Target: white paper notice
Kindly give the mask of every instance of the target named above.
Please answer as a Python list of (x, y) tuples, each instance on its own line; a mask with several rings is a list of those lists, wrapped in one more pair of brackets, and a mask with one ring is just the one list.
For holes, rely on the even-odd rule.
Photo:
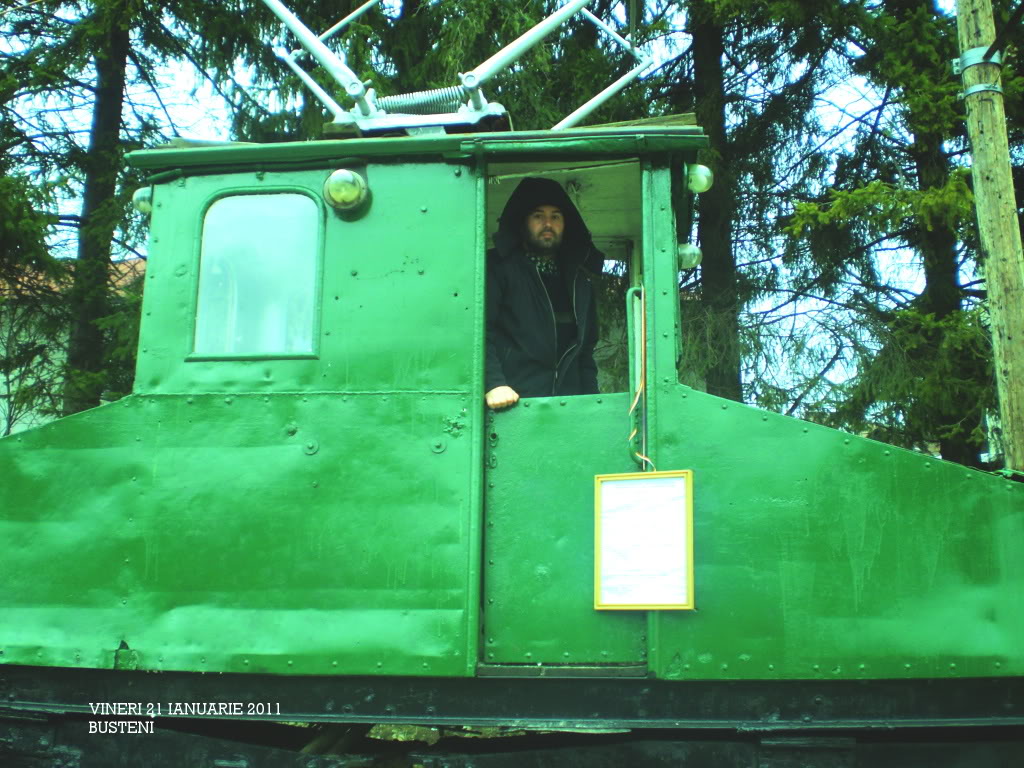
[(687, 476), (611, 479), (601, 482), (600, 501), (599, 604), (606, 606), (683, 606), (689, 603), (689, 557), (687, 518)]

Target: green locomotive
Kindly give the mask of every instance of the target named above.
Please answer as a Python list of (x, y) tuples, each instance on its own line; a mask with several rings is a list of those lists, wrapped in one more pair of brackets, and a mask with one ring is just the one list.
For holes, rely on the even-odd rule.
[[(234, 720), (656, 729), (676, 755), (721, 765), (770, 764), (772, 754), (814, 765), (876, 764), (887, 740), (911, 743), (898, 765), (1012, 764), (1021, 754), (1024, 711), (1024, 485), (702, 393), (679, 382), (679, 260), (694, 251), (677, 237), (702, 179), (694, 161), (705, 140), (696, 126), (523, 132), (447, 132), (281, 144), (165, 148), (134, 153), (130, 161), (150, 173), (151, 236), (135, 392), (121, 400), (0, 441), (0, 568), (6, 588), (0, 602), (0, 721), (7, 734), (47, 734), (48, 743), (27, 748), (11, 735), (0, 754), (33, 755), (45, 766), (68, 758), (58, 745), (96, 745), (85, 729), (97, 703), (138, 703), (142, 715), (216, 714)], [(531, 398), (497, 414), (484, 409), (485, 273), (489, 234), (514, 185), (527, 175), (554, 178), (570, 191), (602, 250), (625, 269), (629, 389), (574, 397)], [(693, 471), (692, 610), (594, 610), (594, 477), (652, 469)], [(150, 754), (161, 742), (123, 739), (105, 749)], [(235, 746), (208, 750), (209, 765), (225, 765)]]

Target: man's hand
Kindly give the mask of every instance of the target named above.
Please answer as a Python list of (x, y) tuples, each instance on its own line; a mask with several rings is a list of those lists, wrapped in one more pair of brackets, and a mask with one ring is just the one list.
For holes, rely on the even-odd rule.
[(502, 385), (494, 388), (485, 394), (486, 405), (493, 409), (502, 409), (514, 405), (519, 399), (519, 395), (511, 387)]

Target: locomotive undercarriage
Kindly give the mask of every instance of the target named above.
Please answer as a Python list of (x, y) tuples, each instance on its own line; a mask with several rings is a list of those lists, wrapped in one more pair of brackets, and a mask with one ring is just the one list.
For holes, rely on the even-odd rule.
[[(208, 766), (212, 768), (414, 766), (435, 767), (660, 765), (789, 767), (916, 766), (1010, 768), (1024, 760), (1024, 679), (709, 682), (565, 677), (452, 679), (287, 677), (26, 668), (8, 665), (0, 678), (0, 756), (4, 765), (74, 768), (117, 765)], [(280, 714), (235, 719), (94, 715), (90, 705), (98, 701), (140, 704), (198, 702), (211, 706), (252, 701), (254, 692), (280, 706)], [(95, 733), (96, 723), (105, 723), (106, 737)]]

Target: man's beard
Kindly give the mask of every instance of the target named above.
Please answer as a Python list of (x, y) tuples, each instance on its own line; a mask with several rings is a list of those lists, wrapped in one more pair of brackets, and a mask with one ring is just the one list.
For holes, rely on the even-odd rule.
[(562, 236), (550, 230), (546, 230), (553, 236), (548, 239), (542, 237), (545, 233), (544, 231), (540, 232), (536, 237), (529, 233), (526, 234), (526, 245), (529, 250), (534, 253), (554, 257), (558, 253), (562, 240)]

